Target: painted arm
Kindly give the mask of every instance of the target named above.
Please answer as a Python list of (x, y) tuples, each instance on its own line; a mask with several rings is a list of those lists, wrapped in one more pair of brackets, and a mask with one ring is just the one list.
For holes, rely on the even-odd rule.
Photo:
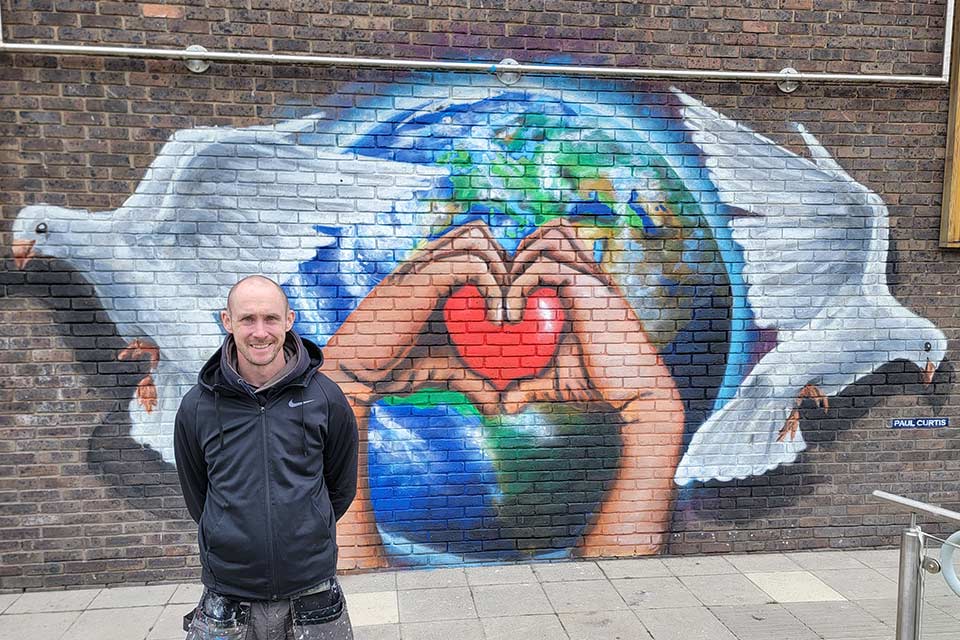
[(454, 347), (446, 343), (424, 345), (424, 334), (445, 330), (429, 326), (444, 301), (454, 291), (467, 284), (474, 284), (489, 303), (488, 315), (494, 322), (501, 319), (501, 284), (506, 276), (503, 258), (488, 230), (482, 223), (472, 223), (457, 229), (425, 246), (379, 284), (344, 322), (325, 347), (323, 371), (341, 386), (356, 416), (359, 434), (359, 476), (356, 499), (338, 525), (341, 568), (370, 568), (386, 565), (370, 498), (367, 461), (368, 440), (367, 436), (370, 407), (377, 398), (390, 394), (409, 394), (426, 385), (455, 389), (467, 394), (477, 406), (490, 412), (497, 411), (499, 395), (490, 383), (460, 365)]
[(671, 374), (648, 339), (640, 319), (619, 290), (597, 266), (576, 236), (576, 229), (558, 220), (539, 229), (518, 251), (512, 270), (514, 279), (506, 295), (507, 320), (518, 319), (527, 296), (538, 287), (554, 287), (563, 301), (570, 327), (559, 348), (555, 367), (536, 379), (520, 381), (516, 388), (505, 393), (503, 403), (505, 411), (516, 412), (529, 402), (599, 402), (612, 408), (621, 415), (622, 464), (578, 550), (584, 556), (656, 554), (666, 536), (674, 493), (673, 476), (681, 452), (684, 410)]

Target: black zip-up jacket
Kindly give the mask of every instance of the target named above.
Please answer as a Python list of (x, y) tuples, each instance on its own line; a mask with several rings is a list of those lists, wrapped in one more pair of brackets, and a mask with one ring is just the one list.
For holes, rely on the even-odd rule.
[(222, 594), (249, 600), (279, 600), (312, 587), (335, 575), (337, 560), (336, 521), (345, 513), (357, 492), (358, 434), (355, 417), (339, 386), (317, 370), (323, 358), (319, 347), (289, 331), (285, 343), (288, 364), (281, 378), (258, 392), (241, 379), (230, 359), (236, 348), (231, 335), (203, 367), (198, 382), (183, 398), (176, 419), (174, 444), (179, 478), (189, 513), (199, 525), (199, 542), (203, 584)]

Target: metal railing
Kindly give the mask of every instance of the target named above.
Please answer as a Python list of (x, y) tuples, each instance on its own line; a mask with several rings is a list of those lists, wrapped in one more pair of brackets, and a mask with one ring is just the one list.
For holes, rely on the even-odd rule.
[(939, 75), (870, 74), (817, 72), (798, 72), (790, 68), (777, 71), (739, 71), (727, 70), (635, 67), (614, 65), (598, 66), (522, 63), (507, 59), (497, 63), (446, 60), (285, 54), (255, 51), (207, 51), (203, 47), (181, 50), (131, 46), (73, 45), (56, 43), (15, 43), (4, 39), (2, 6), (0, 1), (0, 53), (26, 53), (62, 55), (138, 57), (160, 59), (178, 59), (187, 61), (190, 71), (203, 72), (211, 61), (383, 68), (402, 70), (438, 70), (493, 73), (498, 74), (526, 74), (688, 80), (695, 79), (725, 81), (774, 81), (787, 84), (803, 81), (948, 86), (950, 79), (951, 51), (953, 47), (955, 6), (957, 0), (946, 0), (942, 57)]
[[(924, 515), (960, 526), (960, 513), (937, 506), (876, 490), (873, 495), (910, 513), (910, 525), (901, 534), (898, 586), (898, 595), (896, 629), (896, 640), (921, 640), (923, 593), (925, 573), (937, 574), (941, 573), (952, 590), (960, 597), (960, 584), (955, 571), (952, 558), (956, 548), (960, 547), (960, 530), (945, 539), (923, 532), (917, 521), (919, 515)], [(928, 538), (942, 543), (939, 560), (925, 554), (925, 543)]]

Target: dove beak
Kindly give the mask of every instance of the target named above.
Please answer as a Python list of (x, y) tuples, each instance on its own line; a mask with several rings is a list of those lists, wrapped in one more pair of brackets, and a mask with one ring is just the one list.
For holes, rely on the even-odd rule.
[(932, 383), (936, 369), (934, 363), (928, 359), (927, 363), (923, 371), (923, 379), (925, 384), (928, 385)]
[(14, 262), (17, 269), (24, 269), (32, 258), (35, 256), (33, 249), (35, 244), (35, 240), (14, 240), (12, 247)]

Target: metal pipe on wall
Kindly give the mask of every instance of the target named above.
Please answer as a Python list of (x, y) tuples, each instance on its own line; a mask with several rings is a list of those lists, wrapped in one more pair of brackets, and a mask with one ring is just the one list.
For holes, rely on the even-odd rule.
[(437, 70), (500, 73), (525, 73), (541, 75), (565, 75), (634, 78), (659, 78), (733, 81), (801, 81), (941, 85), (949, 84), (950, 59), (953, 39), (953, 19), (956, 0), (947, 0), (945, 23), (944, 49), (940, 76), (796, 72), (786, 75), (781, 72), (762, 72), (671, 69), (632, 67), (561, 65), (517, 63), (488, 63), (414, 59), (378, 58), (259, 53), (244, 51), (194, 51), (153, 48), (19, 43), (6, 42), (3, 38), (2, 4), (0, 4), (0, 52), (60, 55), (81, 55), (215, 61), (381, 68), (403, 70)]

